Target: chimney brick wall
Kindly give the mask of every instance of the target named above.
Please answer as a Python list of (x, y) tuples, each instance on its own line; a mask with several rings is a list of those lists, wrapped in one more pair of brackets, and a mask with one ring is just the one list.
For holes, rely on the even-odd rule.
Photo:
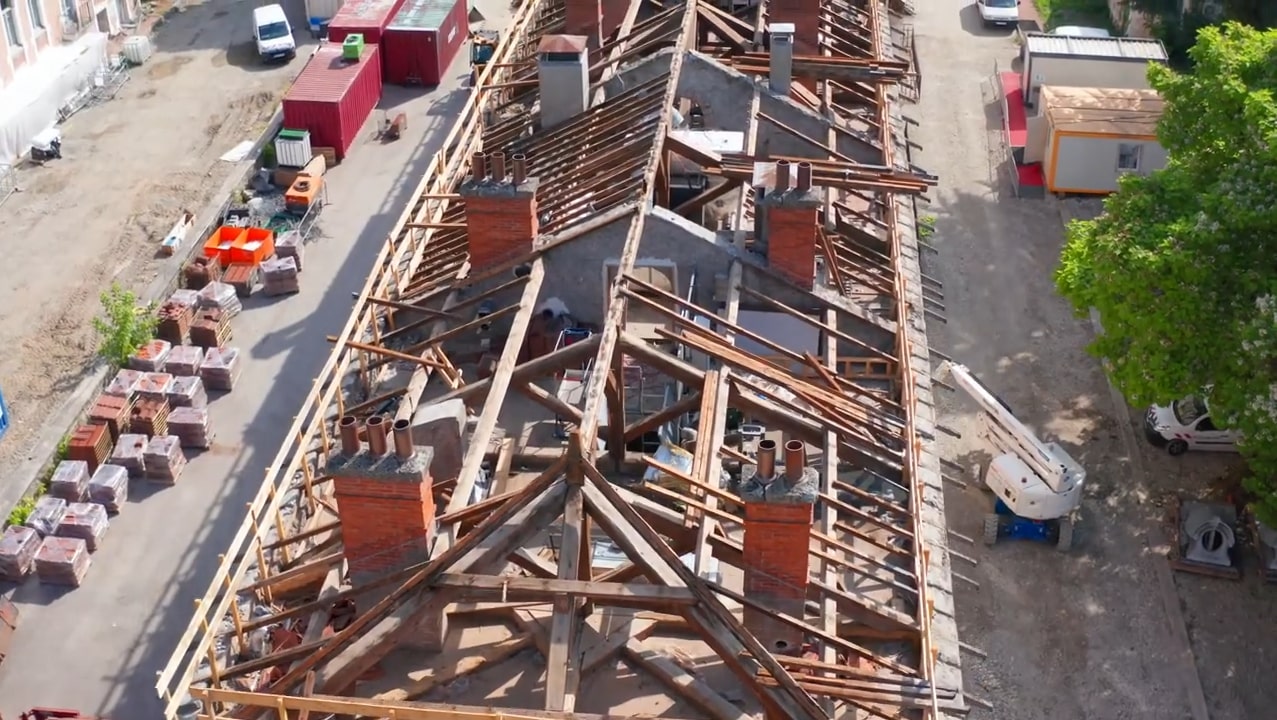
[(820, 201), (817, 195), (809, 191), (804, 193), (791, 190), (784, 193), (774, 193), (766, 196), (766, 228), (767, 260), (772, 270), (789, 281), (807, 290), (813, 289), (815, 280), (815, 261), (818, 242), (819, 213)]
[(500, 180), (489, 178), (478, 181), (468, 181), (460, 188), (466, 204), (467, 241), (472, 269), (483, 270), (531, 252), (539, 230), (536, 195), (538, 184), (536, 178), (528, 178), (516, 186), (508, 178)]
[[(602, 38), (607, 34), (604, 30), (605, 0), (566, 0), (565, 5), (566, 16), (564, 33), (568, 35), (586, 36), (589, 48), (599, 48)], [(609, 7), (616, 4), (615, 0), (606, 0)], [(623, 18), (625, 10), (621, 9), (619, 17)], [(615, 24), (619, 26), (621, 20), (617, 19)], [(617, 15), (614, 10), (611, 16)]]
[(820, 0), (771, 0), (768, 5), (768, 23), (792, 23), (795, 27), (794, 47), (796, 55), (820, 55), (819, 48), (820, 16), (821, 4)]
[[(813, 505), (808, 503), (788, 504), (758, 501), (745, 503), (744, 544), (744, 594), (775, 610), (802, 619), (808, 584), (810, 536), (813, 516)], [(802, 631), (775, 620), (769, 612), (746, 607), (744, 611), (744, 625), (772, 652), (797, 652), (803, 641)]]

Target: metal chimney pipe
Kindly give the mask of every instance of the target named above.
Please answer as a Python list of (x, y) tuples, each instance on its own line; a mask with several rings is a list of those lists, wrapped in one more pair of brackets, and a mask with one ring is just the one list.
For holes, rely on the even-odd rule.
[(411, 422), (407, 419), (399, 419), (393, 422), (393, 438), (395, 454), (400, 461), (408, 461), (414, 456), (415, 452), (411, 431)]
[(490, 175), (492, 179), (497, 182), (504, 182), (507, 174), (505, 159), (505, 154), (502, 152), (494, 152), (489, 155)]
[(785, 446), (785, 475), (791, 482), (796, 482), (802, 478), (806, 465), (806, 460), (805, 445), (802, 441), (796, 440), (789, 440)]
[(471, 172), (472, 178), (475, 182), (483, 181), (487, 175), (487, 162), (486, 155), (482, 152), (475, 152), (472, 156)]
[(338, 425), (340, 437), (340, 446), (342, 454), (348, 456), (352, 456), (358, 453), (362, 447), (358, 436), (359, 430), (359, 423), (358, 418), (352, 415), (347, 415), (340, 418)]
[(517, 186), (521, 185), (525, 182), (527, 175), (527, 170), (526, 155), (521, 153), (517, 153), (512, 156), (512, 183)]
[(774, 477), (775, 473), (776, 442), (773, 440), (765, 439), (759, 442), (756, 454), (757, 468), (757, 480), (764, 482), (768, 482)]
[(775, 188), (775, 192), (782, 193), (790, 189), (791, 173), (791, 163), (784, 159), (776, 161), (775, 174), (776, 179)]
[(387, 453), (388, 447), (387, 437), (386, 418), (380, 414), (369, 418), (367, 422), (367, 430), (369, 446), (369, 454), (374, 457), (382, 457)]
[(802, 192), (806, 192), (810, 190), (812, 185), (812, 166), (810, 162), (803, 161), (797, 164), (797, 191)]

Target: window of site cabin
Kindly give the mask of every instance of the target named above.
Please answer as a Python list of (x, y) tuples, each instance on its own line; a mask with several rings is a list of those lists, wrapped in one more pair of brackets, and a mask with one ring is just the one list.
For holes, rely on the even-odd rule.
[(1142, 146), (1138, 144), (1128, 143), (1122, 143), (1118, 145), (1118, 155), (1117, 168), (1119, 172), (1138, 172), (1140, 168), (1141, 157), (1142, 153)]
[(42, 4), (42, 0), (27, 0), (30, 14), (31, 22), (34, 29), (38, 31), (46, 27)]
[(0, 21), (2, 19), (11, 53), (20, 51), (22, 44), (22, 37), (18, 25), (13, 0), (0, 0)]

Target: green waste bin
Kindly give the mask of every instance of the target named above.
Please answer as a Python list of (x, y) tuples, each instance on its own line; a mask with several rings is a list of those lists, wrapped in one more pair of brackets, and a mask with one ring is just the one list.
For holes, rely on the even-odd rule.
[(355, 33), (347, 36), (342, 44), (343, 59), (358, 61), (362, 55), (365, 44), (365, 39), (363, 34)]

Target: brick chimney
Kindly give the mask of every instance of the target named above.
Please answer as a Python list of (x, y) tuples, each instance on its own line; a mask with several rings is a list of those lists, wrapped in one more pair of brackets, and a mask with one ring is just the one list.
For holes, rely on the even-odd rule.
[(527, 176), (527, 159), (517, 153), (508, 160), (502, 152), (488, 154), (476, 153), (472, 159), (471, 176), (459, 189), (465, 201), (468, 246), (472, 270), (481, 271), (531, 251), (539, 230), (536, 195), (539, 184), (537, 178)]
[(565, 34), (585, 37), (589, 48), (600, 48), (604, 34), (603, 24), (604, 12), (604, 0), (565, 0)]
[(435, 508), (429, 469), (433, 454), (430, 448), (413, 446), (408, 421), (395, 422), (393, 444), (390, 437), (390, 422), (385, 416), (375, 416), (369, 419), (365, 428), (368, 444), (360, 443), (360, 421), (351, 415), (339, 420), (340, 448), (329, 460), (327, 471), (333, 478), (345, 556), (352, 576), (358, 583), (427, 559), (432, 544), (435, 525)]
[(799, 55), (820, 55), (819, 45), (821, 0), (771, 0), (768, 4), (768, 22), (773, 25), (778, 24), (793, 24), (793, 53)]
[(819, 212), (822, 202), (821, 194), (811, 185), (812, 172), (809, 162), (798, 163), (795, 179), (789, 162), (777, 161), (775, 187), (762, 198), (761, 203), (765, 212), (761, 213), (768, 262), (773, 271), (805, 289), (812, 290), (815, 284), (815, 261), (818, 242)]
[[(742, 466), (740, 492), (745, 511), (744, 534), (744, 594), (772, 611), (802, 619), (806, 597), (810, 565), (809, 554), (814, 504), (819, 494), (819, 481), (817, 471), (805, 466), (805, 445), (796, 439), (786, 443), (784, 472), (776, 471), (776, 441), (764, 440), (759, 443), (756, 465)], [(799, 653), (804, 639), (801, 631), (775, 619), (771, 613), (746, 607), (744, 611), (744, 625), (769, 651), (779, 654)]]

